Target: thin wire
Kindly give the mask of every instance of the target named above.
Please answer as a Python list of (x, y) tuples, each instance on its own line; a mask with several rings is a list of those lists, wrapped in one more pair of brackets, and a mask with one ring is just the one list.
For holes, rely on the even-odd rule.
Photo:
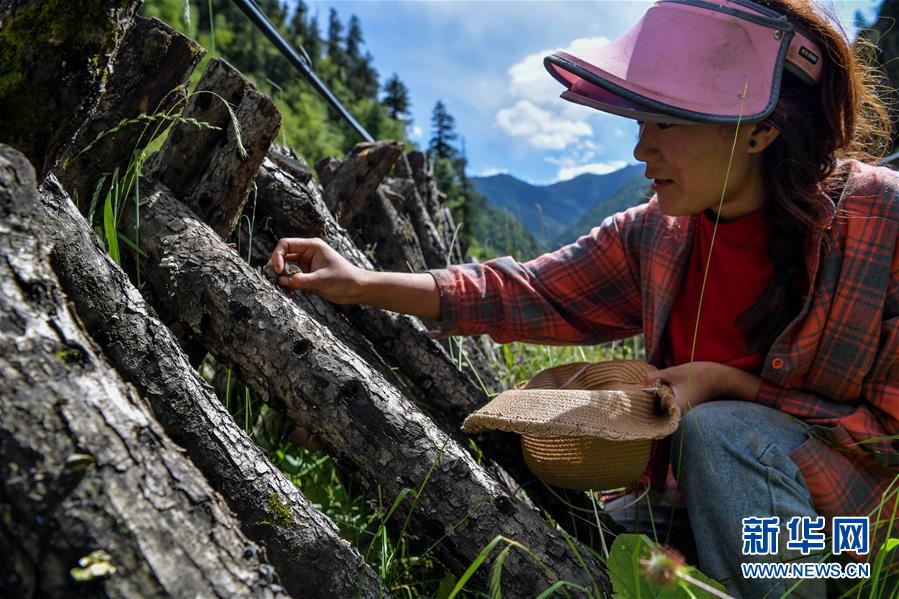
[(693, 369), (700, 317), (711, 259), (722, 207), (726, 193), (727, 184), (738, 139), (744, 108), (744, 102), (748, 92), (748, 81), (741, 96), (740, 110), (726, 172), (712, 233), (712, 237), (704, 271), (694, 328), (687, 379), (687, 395), (686, 399), (688, 411), (690, 408), (690, 401)]
[[(748, 93), (748, 82), (746, 82), (741, 96), (740, 111), (736, 125), (735, 132), (724, 181), (712, 233), (712, 237), (704, 271), (695, 321), (693, 337), (690, 354), (690, 360), (687, 375), (687, 393), (685, 399), (687, 408), (685, 413), (691, 409), (690, 398), (692, 394), (694, 361), (702, 306), (718, 226), (726, 192), (728, 179), (736, 149), (744, 108), (744, 103)], [(683, 436), (681, 436), (678, 453), (678, 461), (677, 472), (681, 472), (683, 453)], [(670, 537), (671, 529), (674, 519), (670, 518), (666, 538)], [(699, 234), (695, 230), (693, 234)]]

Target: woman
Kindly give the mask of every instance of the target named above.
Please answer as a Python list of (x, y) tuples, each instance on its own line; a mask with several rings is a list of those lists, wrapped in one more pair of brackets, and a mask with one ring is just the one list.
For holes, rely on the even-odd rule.
[[(834, 516), (870, 516), (873, 530), (879, 504), (888, 521), (896, 494), (883, 496), (899, 471), (897, 445), (885, 437), (899, 434), (899, 199), (899, 177), (889, 169), (869, 165), (889, 144), (891, 123), (870, 85), (873, 73), (858, 62), (845, 39), (804, 0), (731, 1), (662, 0), (626, 35), (586, 57), (557, 52), (544, 65), (566, 88), (563, 98), (640, 121), (640, 135), (633, 156), (644, 163), (656, 195), (647, 203), (612, 216), (571, 245), (522, 264), (508, 257), (421, 273), (366, 272), (352, 266), (319, 239), (281, 239), (270, 261), (280, 273), (286, 260), (298, 262), (304, 273), (278, 279), (286, 288), (310, 290), (336, 303), (362, 303), (442, 322), (441, 336), (488, 333), (499, 343), (515, 340), (551, 344), (595, 344), (644, 333), (649, 361), (660, 368), (646, 382), (659, 378), (672, 386), (685, 417), (670, 443), (657, 443), (648, 475), (656, 502), (675, 479), (689, 518), (701, 569), (741, 597), (782, 594), (795, 581), (743, 578), (740, 562), (815, 558), (785, 544), (790, 518), (823, 516), (828, 533)], [(743, 555), (744, 518), (778, 516), (782, 535), (775, 555)], [(795, 595), (824, 596), (824, 580), (805, 580)]]

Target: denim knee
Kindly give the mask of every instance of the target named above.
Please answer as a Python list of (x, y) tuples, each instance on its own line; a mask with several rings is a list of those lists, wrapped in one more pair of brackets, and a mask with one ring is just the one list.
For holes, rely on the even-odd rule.
[(673, 471), (676, 479), (680, 482), (682, 478), (681, 473), (684, 464), (689, 464), (692, 472), (700, 474), (704, 480), (727, 482), (734, 468), (723, 468), (725, 461), (736, 462), (736, 467), (745, 460), (774, 460), (776, 455), (781, 457), (768, 465), (775, 468), (786, 470), (788, 476), (804, 485), (797, 469), (787, 456), (808, 438), (803, 425), (785, 413), (753, 402), (722, 400), (708, 402), (691, 409), (684, 414), (677, 429), (672, 438), (671, 457)]
[[(785, 589), (783, 581), (743, 579), (740, 573), (740, 561), (751, 561), (741, 555), (741, 521), (746, 516), (779, 516), (782, 528), (791, 516), (816, 516), (809, 491), (798, 468), (788, 455), (808, 439), (806, 427), (785, 413), (751, 402), (715, 401), (697, 406), (685, 414), (672, 440), (671, 459), (678, 485), (684, 496), (699, 556), (699, 565), (704, 573), (723, 582), (736, 597), (753, 597), (774, 591), (777, 597)], [(810, 581), (802, 587), (807, 596), (822, 596), (823, 581)]]

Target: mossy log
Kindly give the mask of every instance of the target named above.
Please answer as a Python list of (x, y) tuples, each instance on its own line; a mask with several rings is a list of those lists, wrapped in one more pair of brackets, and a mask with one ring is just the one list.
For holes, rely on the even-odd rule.
[(42, 189), (41, 204), (53, 241), (52, 262), (64, 290), (89, 334), (96, 340), (119, 373), (140, 391), (169, 436), (184, 448), (212, 486), (223, 496), (237, 517), (244, 535), (264, 547), (286, 590), (295, 597), (305, 596), (309, 589), (317, 589), (316, 597), (340, 599), (347, 597), (373, 598), (389, 596), (374, 572), (364, 564), (361, 554), (341, 538), (335, 524), (313, 507), (294, 484), (268, 458), (238, 426), (211, 389), (192, 368), (171, 332), (160, 322), (121, 269), (113, 263), (63, 190), (50, 178)]
[(0, 503), (0, 596), (233, 596), (270, 597), (282, 594), (272, 567), (264, 562), (263, 552), (244, 536), (229, 509), (179, 447), (170, 440), (135, 389), (120, 378), (88, 336), (83, 333), (52, 271), (46, 222), (41, 213), (34, 172), (22, 154), (0, 144), (0, 288)]
[(92, 0), (70, 1), (17, 0), (0, 2), (0, 132), (0, 142), (9, 144), (25, 154), (42, 178), (59, 160), (94, 107), (104, 88), (110, 72), (110, 60), (131, 22), (131, 18), (140, 4), (140, 0)]
[(406, 489), (421, 489), (416, 499), (401, 501), (393, 516), (401, 521), (408, 517), (407, 533), (429, 545), (443, 563), (460, 575), (477, 557), (481, 549), (500, 534), (528, 546), (534, 558), (513, 551), (503, 565), (502, 587), (513, 596), (530, 596), (561, 578), (584, 586), (609, 589), (601, 564), (582, 546), (578, 547), (581, 562), (560, 533), (548, 525), (537, 512), (509, 495), (473, 458), (439, 429), (394, 387), (309, 315), (301, 310), (245, 261), (163, 187), (148, 180), (141, 191), (146, 202), (141, 217), (140, 244), (148, 254), (147, 276), (158, 300), (166, 304), (169, 314), (177, 314), (221, 363), (233, 365), (241, 379), (251, 386), (265, 401), (317, 435), (326, 451), (374, 497), (378, 491), (392, 499), (407, 494)]
[[(159, 20), (135, 17), (115, 56), (112, 73), (93, 113), (80, 130), (63, 168), (54, 169), (60, 181), (85, 215), (89, 212), (91, 199), (103, 173), (113, 173), (116, 167), (123, 176), (135, 152), (144, 148), (155, 135), (165, 131), (169, 123), (163, 116), (185, 98), (186, 90), (182, 83), (187, 80), (205, 53), (201, 46)], [(156, 115), (155, 121), (147, 118)]]

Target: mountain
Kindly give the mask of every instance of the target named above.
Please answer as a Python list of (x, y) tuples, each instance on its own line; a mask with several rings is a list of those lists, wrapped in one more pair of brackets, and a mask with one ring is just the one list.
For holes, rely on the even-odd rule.
[[(605, 175), (586, 174), (564, 181), (545, 186), (535, 186), (505, 174), (486, 177), (474, 177), (470, 179), (476, 190), (486, 197), (491, 204), (507, 211), (519, 219), (527, 230), (538, 240), (548, 246), (563, 235), (589, 213), (594, 207), (613, 196), (618, 190), (637, 179), (643, 180), (644, 165), (631, 165)], [(631, 205), (638, 202), (636, 196)]]
[(610, 196), (599, 201), (583, 216), (574, 224), (553, 240), (555, 246), (562, 246), (572, 242), (582, 235), (586, 234), (594, 227), (599, 225), (606, 217), (641, 203), (648, 201), (653, 196), (649, 181), (641, 176), (626, 183)]

